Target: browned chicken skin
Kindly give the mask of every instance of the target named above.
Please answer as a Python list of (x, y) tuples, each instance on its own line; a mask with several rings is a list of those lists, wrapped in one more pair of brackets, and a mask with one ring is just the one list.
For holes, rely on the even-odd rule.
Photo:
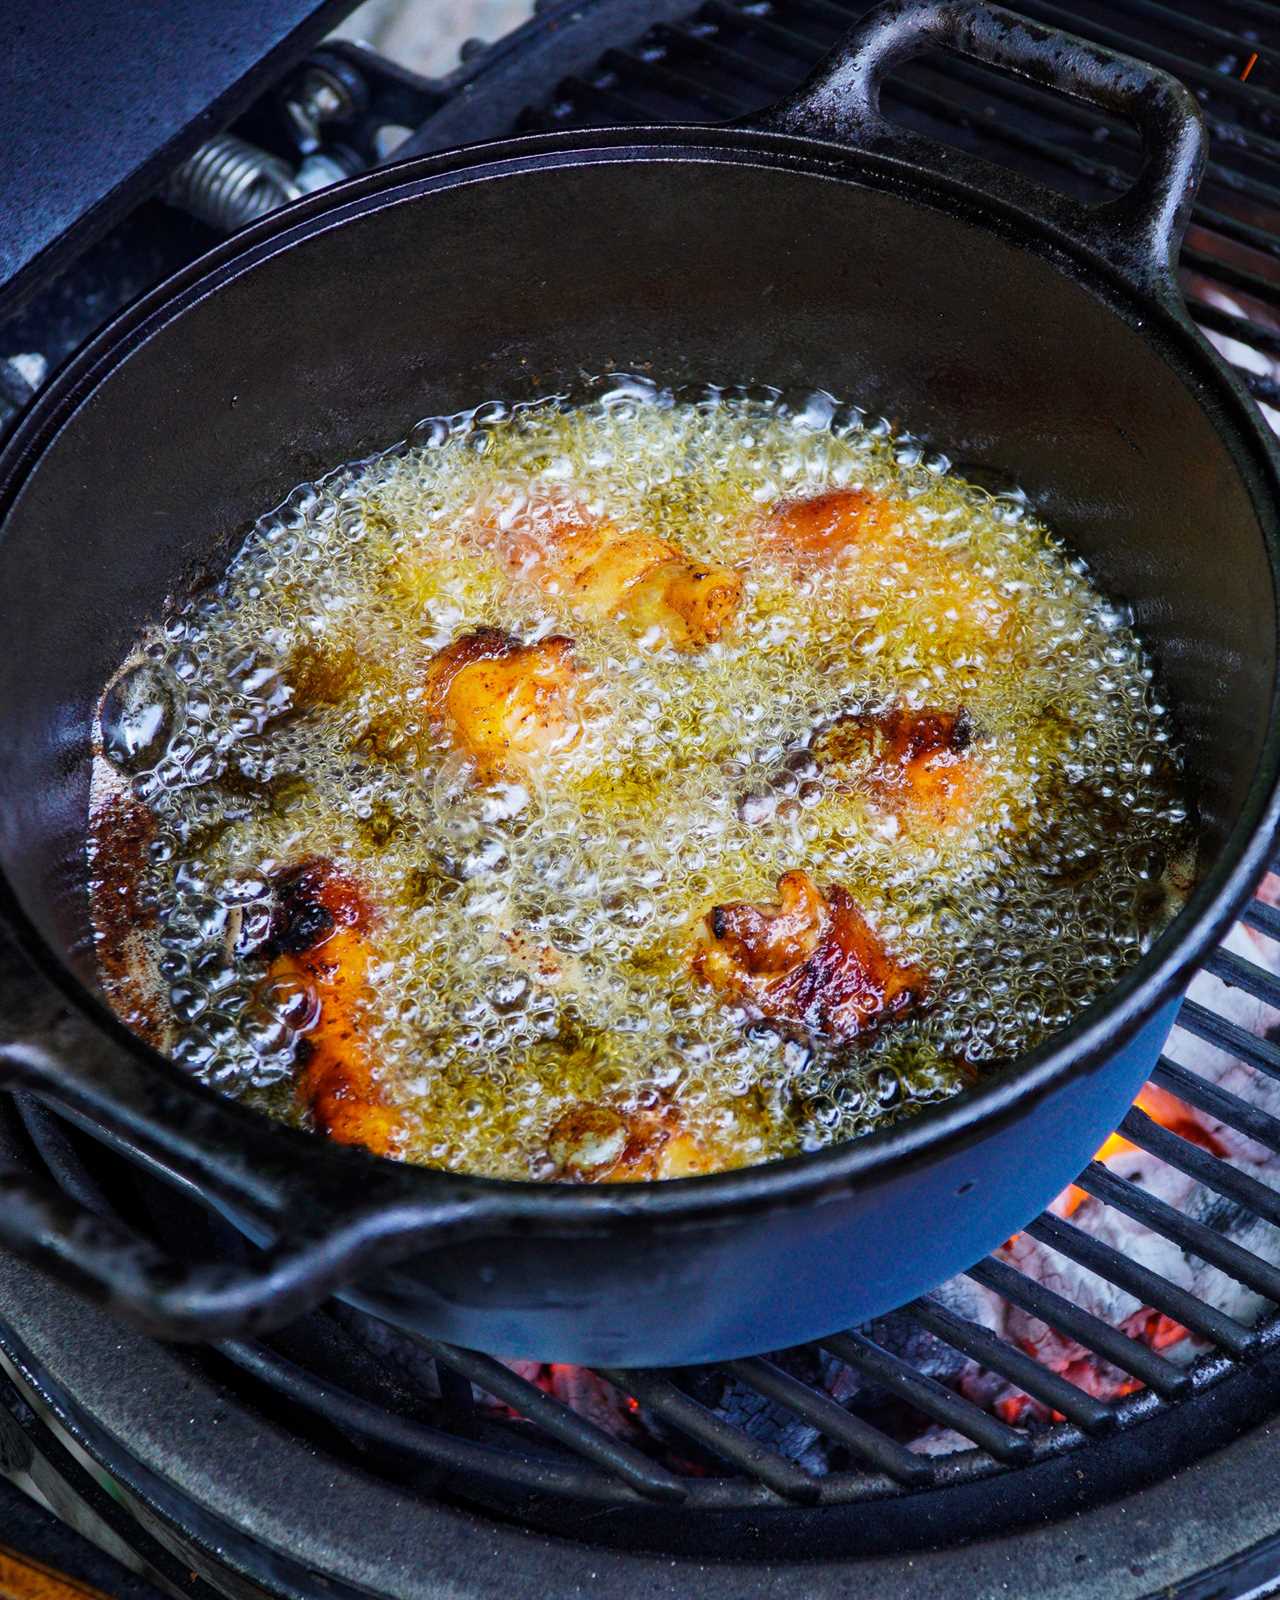
[(693, 957), (693, 969), (709, 985), (750, 1006), (760, 1017), (799, 1024), (811, 1032), (846, 1042), (873, 1031), (881, 1022), (899, 1019), (924, 996), (924, 975), (889, 954), (846, 890), (836, 886), (822, 894), (806, 871), (784, 872), (777, 882), (777, 903), (739, 902), (712, 907)]
[(690, 1134), (678, 1109), (670, 1105), (651, 1111), (622, 1112), (609, 1106), (584, 1101), (560, 1117), (549, 1132), (547, 1150), (556, 1167), (556, 1177), (571, 1182), (609, 1183), (677, 1178), (713, 1171), (720, 1165), (713, 1152)]
[(801, 575), (838, 568), (867, 557), (871, 568), (884, 572), (888, 562), (895, 579), (915, 587), (912, 611), (926, 648), (942, 648), (950, 658), (969, 657), (979, 664), (1008, 659), (1017, 653), (1017, 625), (1013, 609), (995, 579), (971, 563), (928, 546), (904, 522), (908, 503), (870, 489), (852, 487), (779, 502), (766, 517), (760, 535), (764, 547)]
[(461, 636), (435, 655), (427, 669), (424, 697), (434, 721), (446, 731), (451, 741), (474, 761), (478, 774), (484, 778), (524, 770), (573, 746), (582, 734), (576, 702), (579, 676), (570, 639), (557, 635), (526, 645), (497, 629), (483, 628)]
[(939, 827), (955, 825), (967, 815), (977, 787), (977, 772), (970, 751), (974, 732), (966, 712), (895, 706), (884, 712), (852, 715), (841, 718), (815, 736), (811, 750), (821, 769), (836, 782), (850, 786), (865, 784), (877, 800), (896, 815), (920, 819)]
[(872, 490), (851, 488), (824, 492), (812, 497), (785, 500), (773, 509), (765, 526), (765, 542), (791, 564), (805, 571), (837, 564), (859, 546), (887, 536), (893, 528), (893, 502)]
[(500, 529), (490, 508), (481, 505), (477, 524), (487, 545), (498, 544), (509, 567), (530, 577), (549, 592), (564, 594), (585, 616), (618, 619), (640, 634), (656, 628), (677, 650), (695, 649), (717, 640), (735, 615), (742, 598), (743, 580), (733, 569), (695, 560), (668, 541), (642, 532), (624, 532), (606, 518), (594, 517), (578, 504), (525, 508)]
[(330, 862), (314, 859), (294, 869), (278, 881), (276, 922), (272, 938), (273, 957), (269, 975), (273, 981), (305, 984), (315, 996), (315, 1018), (299, 1045), (298, 1099), (310, 1112), (316, 1127), (338, 1143), (362, 1146), (376, 1154), (395, 1154), (399, 1139), (399, 1117), (383, 1103), (361, 1032), (359, 1013), (369, 997), (371, 910), (355, 882)]

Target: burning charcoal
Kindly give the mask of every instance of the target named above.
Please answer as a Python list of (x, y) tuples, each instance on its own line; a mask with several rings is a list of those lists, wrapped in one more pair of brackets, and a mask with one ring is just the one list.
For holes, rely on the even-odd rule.
[(806, 1470), (820, 1474), (828, 1469), (827, 1447), (819, 1431), (798, 1417), (786, 1407), (768, 1398), (735, 1377), (729, 1377), (723, 1385), (719, 1402), (712, 1408), (715, 1413), (757, 1443), (794, 1462)]
[(541, 1364), (510, 1361), (504, 1363), (609, 1435), (631, 1439), (653, 1431), (638, 1405), (588, 1368), (576, 1365), (560, 1363)]
[[(1272, 1115), (1280, 1118), (1280, 1082), (1257, 1072), (1226, 1052), (1180, 1028), (1175, 1028), (1165, 1049), (1169, 1058)], [(1265, 1038), (1280, 1025), (1280, 1014), (1237, 987), (1233, 988), (1201, 971), (1191, 983), (1188, 996), (1257, 1038)], [(1252, 1176), (1274, 1188), (1280, 1188), (1280, 1168), (1273, 1153), (1215, 1119), (1201, 1116), (1201, 1122), (1224, 1158), (1244, 1164)], [(1238, 924), (1224, 942), (1224, 948), (1280, 975), (1280, 945)], [(1267, 884), (1280, 884), (1272, 874)]]

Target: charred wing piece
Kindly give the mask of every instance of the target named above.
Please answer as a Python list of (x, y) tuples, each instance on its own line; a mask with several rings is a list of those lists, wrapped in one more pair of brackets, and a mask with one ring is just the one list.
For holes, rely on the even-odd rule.
[(895, 707), (882, 713), (845, 716), (817, 734), (811, 749), (822, 770), (836, 782), (851, 787), (864, 783), (881, 803), (898, 815), (909, 813), (941, 827), (960, 821), (973, 797), (976, 775), (970, 751), (974, 735), (967, 712)]
[(478, 773), (486, 778), (505, 772), (525, 770), (550, 756), (571, 749), (582, 733), (575, 701), (579, 678), (570, 638), (555, 636), (527, 645), (496, 629), (484, 628), (461, 636), (434, 656), (426, 674), (425, 697), (430, 714), (454, 744), (474, 761)]
[(703, 1147), (687, 1129), (676, 1107), (625, 1114), (612, 1107), (584, 1101), (559, 1118), (550, 1131), (547, 1148), (559, 1179), (572, 1182), (611, 1183), (676, 1178), (717, 1170), (720, 1165), (711, 1151)]
[(847, 1042), (872, 1031), (882, 1022), (900, 1018), (924, 996), (924, 975), (889, 954), (846, 890), (835, 886), (822, 894), (805, 871), (791, 871), (779, 877), (777, 903), (740, 902), (713, 907), (693, 957), (694, 970), (713, 987), (747, 1005), (763, 1018), (799, 1024), (812, 1033)]
[(795, 870), (784, 874), (777, 880), (778, 902), (772, 903), (739, 902), (713, 907), (707, 923), (719, 953), (732, 964), (736, 971), (752, 980), (766, 981), (785, 976), (812, 958), (821, 941), (827, 920), (824, 898), (807, 873)]
[(887, 497), (869, 489), (847, 489), (828, 491), (809, 498), (785, 500), (774, 508), (765, 526), (765, 538), (776, 554), (804, 571), (837, 565), (860, 546), (887, 536), (893, 529), (893, 504)]
[(295, 868), (277, 882), (277, 907), (270, 978), (274, 981), (305, 985), (314, 997), (313, 1021), (299, 1045), (298, 1100), (310, 1111), (316, 1127), (338, 1143), (362, 1146), (376, 1154), (394, 1154), (399, 1140), (399, 1118), (382, 1102), (358, 1016), (369, 995), (368, 971), (372, 955), (370, 939), (371, 911), (355, 881), (326, 860), (314, 860)]
[(615, 619), (642, 634), (654, 628), (679, 650), (696, 649), (718, 639), (737, 611), (744, 590), (741, 576), (730, 568), (697, 561), (669, 542), (648, 534), (622, 531), (606, 518), (591, 516), (583, 506), (573, 504), (525, 506), (517, 513), (503, 516), (481, 506), (479, 524), (486, 543), (500, 547), (509, 566), (531, 577), (546, 591), (566, 595), (585, 616)]

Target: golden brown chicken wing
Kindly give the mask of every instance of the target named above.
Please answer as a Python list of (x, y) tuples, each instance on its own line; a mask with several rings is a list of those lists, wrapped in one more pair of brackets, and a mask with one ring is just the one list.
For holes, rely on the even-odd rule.
[(277, 883), (277, 906), (269, 977), (274, 981), (305, 985), (314, 997), (314, 1019), (298, 1046), (297, 1098), (310, 1111), (316, 1127), (338, 1143), (362, 1146), (376, 1154), (394, 1154), (400, 1138), (399, 1115), (383, 1102), (363, 1035), (360, 1013), (369, 998), (368, 971), (372, 955), (370, 936), (372, 913), (357, 884), (329, 861), (316, 859), (292, 870)]
[(547, 1149), (561, 1181), (608, 1183), (677, 1178), (718, 1170), (722, 1163), (707, 1144), (698, 1140), (688, 1129), (680, 1112), (673, 1105), (650, 1111), (622, 1112), (610, 1106), (583, 1102), (560, 1117), (549, 1132)]
[(566, 595), (584, 616), (619, 620), (640, 634), (655, 629), (679, 650), (695, 649), (718, 639), (738, 609), (744, 588), (740, 574), (729, 568), (696, 560), (666, 540), (642, 532), (624, 532), (606, 518), (592, 516), (583, 505), (572, 503), (527, 505), (515, 515), (499, 516), (492, 506), (479, 506), (477, 524), (484, 543), (500, 550), (509, 567), (530, 577), (549, 592)]
[(763, 546), (800, 574), (840, 567), (858, 558), (879, 569), (892, 562), (893, 590), (910, 596), (906, 612), (922, 653), (981, 664), (1013, 655), (1017, 648), (1015, 611), (997, 583), (964, 557), (931, 547), (901, 524), (906, 503), (870, 489), (837, 489), (806, 498), (781, 501), (766, 517), (761, 534)]
[(860, 546), (888, 537), (894, 528), (894, 503), (890, 498), (872, 490), (851, 488), (824, 492), (811, 497), (784, 500), (775, 506), (764, 526), (764, 538), (768, 548), (791, 565), (805, 571), (838, 565)]
[(825, 775), (848, 788), (864, 785), (880, 804), (900, 817), (918, 819), (939, 827), (955, 826), (967, 818), (978, 787), (978, 770), (971, 752), (973, 729), (966, 712), (896, 706), (884, 712), (849, 715), (839, 719), (816, 735), (811, 749)]
[(845, 889), (833, 886), (823, 895), (806, 871), (794, 870), (777, 879), (778, 901), (770, 903), (739, 902), (712, 907), (693, 953), (693, 969), (706, 983), (748, 1006), (760, 1017), (799, 1024), (812, 1033), (847, 1042), (873, 1031), (881, 1023), (899, 1018), (925, 995), (923, 974), (890, 955)]
[(436, 654), (427, 670), (424, 695), (430, 714), (454, 744), (472, 759), (481, 778), (525, 769), (572, 749), (581, 736), (582, 724), (577, 703), (578, 676), (571, 639), (557, 635), (526, 645), (497, 629), (483, 628), (462, 636)]

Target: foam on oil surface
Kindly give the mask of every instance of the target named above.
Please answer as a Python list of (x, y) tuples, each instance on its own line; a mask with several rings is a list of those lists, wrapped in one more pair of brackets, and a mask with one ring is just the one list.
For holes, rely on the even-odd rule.
[[(677, 398), (632, 380), (600, 386), (586, 405), (495, 406), (419, 428), (408, 448), (301, 490), (259, 523), (222, 583), (179, 609), (141, 644), (105, 701), (97, 805), (125, 785), (156, 817), (144, 889), (159, 918), (146, 952), (171, 1053), (196, 1076), (283, 1115), (295, 1115), (288, 1085), (307, 997), (269, 980), (264, 959), (273, 873), (323, 855), (350, 869), (377, 907), (374, 1001), (363, 1023), (386, 1097), (405, 1113), (409, 1159), (502, 1176), (547, 1176), (546, 1130), (578, 1100), (635, 1108), (674, 1102), (733, 1165), (825, 1145), (956, 1091), (988, 1062), (1036, 1045), (1117, 980), (1174, 912), (1191, 878), (1192, 846), (1169, 719), (1128, 619), (1015, 495), (993, 496), (950, 473), (944, 460), (826, 397), (714, 390)], [(929, 974), (932, 1004), (869, 1043), (843, 1047), (756, 1025), (691, 976), (686, 958), (693, 922), (717, 901), (772, 898), (777, 875), (796, 866), (851, 891), (890, 948)], [(482, 495), (513, 495), (513, 484), (536, 497), (582, 497), (621, 526), (656, 532), (698, 558), (742, 567), (746, 593), (736, 625), (715, 645), (684, 655), (611, 622), (589, 622), (468, 542), (466, 510)], [(485, 624), (531, 639), (567, 632), (587, 673), (587, 733), (568, 765), (545, 777), (476, 786), (462, 761), (433, 739), (421, 706), (424, 667), (434, 650)], [(842, 794), (807, 754), (814, 731), (837, 715), (899, 703), (969, 712), (983, 787), (972, 824), (956, 831), (898, 824), (862, 792)], [(799, 578), (762, 548), (761, 514), (781, 498), (864, 484), (901, 502), (900, 538), (839, 572)], [(555, 971), (531, 953), (551, 946)]]

